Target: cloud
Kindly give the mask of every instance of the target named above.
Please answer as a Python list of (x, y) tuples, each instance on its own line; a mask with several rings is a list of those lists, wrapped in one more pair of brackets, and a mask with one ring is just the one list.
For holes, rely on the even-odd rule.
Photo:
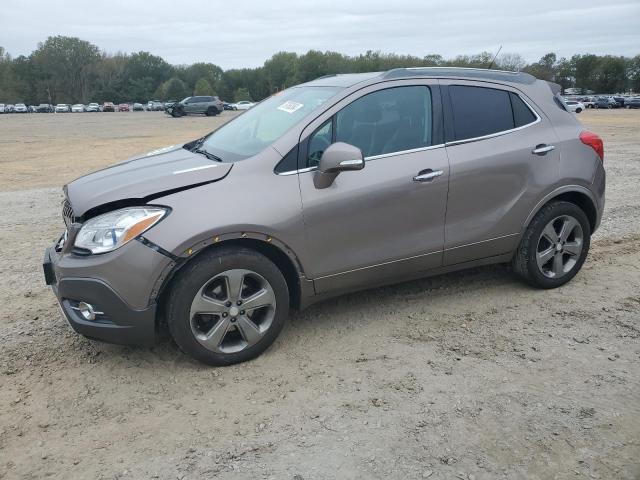
[(293, 51), (302, 53), (310, 49), (331, 50), (352, 55), (374, 50), (422, 56), (437, 52), (447, 57), (495, 50), (503, 44), (503, 52), (518, 52), (531, 62), (552, 50), (562, 57), (585, 52), (633, 56), (640, 53), (640, 1), (631, 1), (567, 0), (563, 2), (544, 0), (529, 2), (490, 0), (482, 2), (463, 0), (447, 3), (413, 0), (325, 0), (318, 2), (295, 0), (275, 0), (271, 2), (240, 0), (214, 2), (197, 0), (139, 2), (122, 0), (102, 1), (2, 0), (0, 44), (13, 55), (28, 54), (49, 35), (78, 36), (109, 52), (151, 51), (174, 64), (188, 64), (197, 61), (213, 62), (225, 68), (259, 66), (276, 51)]

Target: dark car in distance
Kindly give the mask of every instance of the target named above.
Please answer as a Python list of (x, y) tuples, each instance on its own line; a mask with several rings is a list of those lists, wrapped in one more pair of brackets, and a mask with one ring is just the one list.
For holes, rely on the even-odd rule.
[(52, 105), (45, 103), (41, 103), (43, 104), (39, 104), (36, 108), (36, 112), (39, 113), (51, 113), (54, 111), (54, 107)]
[(618, 108), (618, 104), (617, 103), (612, 97), (608, 97), (600, 96), (601, 97), (596, 97), (594, 101), (594, 108), (599, 109), (605, 109)]
[(191, 96), (193, 97), (188, 97), (177, 103), (175, 103), (170, 106), (165, 106), (165, 112), (174, 117), (179, 117), (191, 114), (203, 114), (207, 116), (214, 116), (220, 114), (224, 109), (223, 102), (216, 96)]
[(640, 97), (632, 97), (625, 100), (625, 108), (630, 109), (636, 109), (640, 108)]
[(115, 112), (116, 110), (116, 106), (112, 103), (114, 102), (104, 102), (102, 109), (103, 112)]

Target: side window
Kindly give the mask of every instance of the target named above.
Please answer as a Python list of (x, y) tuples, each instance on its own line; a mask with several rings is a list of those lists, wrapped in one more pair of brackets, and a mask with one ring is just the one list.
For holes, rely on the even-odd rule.
[(309, 145), (307, 163), (309, 167), (317, 166), (324, 151), (332, 142), (332, 135), (333, 131), (332, 124), (332, 119), (329, 119), (312, 134), (309, 140)]
[(514, 119), (509, 92), (497, 89), (471, 86), (459, 86), (455, 85), (448, 88), (451, 100), (455, 135), (455, 140), (461, 140), (485, 136), (514, 128)]
[(512, 105), (515, 127), (519, 127), (535, 122), (537, 119), (536, 115), (530, 109), (519, 96), (514, 93), (510, 92), (511, 105)]
[(361, 149), (364, 157), (368, 157), (425, 147), (432, 145), (432, 110), (430, 89), (425, 86), (408, 86), (391, 88), (371, 93), (356, 100), (336, 114), (335, 129), (335, 140), (351, 144)]

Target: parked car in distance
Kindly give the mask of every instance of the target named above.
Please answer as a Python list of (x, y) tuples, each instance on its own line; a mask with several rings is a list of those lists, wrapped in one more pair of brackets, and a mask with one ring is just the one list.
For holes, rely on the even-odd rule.
[(235, 105), (235, 104), (224, 102), (223, 103), (223, 109), (226, 110), (232, 111), (237, 110), (237, 107)]
[(628, 98), (625, 102), (625, 108), (630, 109), (635, 109), (640, 108), (640, 97), (630, 97), (632, 98)]
[(580, 113), (585, 109), (585, 105), (583, 103), (576, 101), (571, 100), (567, 100), (566, 99), (565, 104), (567, 108), (570, 112)]
[(241, 101), (234, 104), (233, 104), (236, 110), (247, 110), (251, 108), (255, 105), (255, 103), (250, 101)]
[(163, 103), (157, 100), (148, 101), (146, 107), (147, 111), (163, 111), (164, 107)]
[(0, 113), (5, 113), (5, 104), (1, 103), (0, 104)]
[(14, 105), (12, 104), (6, 104), (5, 107), (5, 112), (3, 113), (13, 113), (14, 109)]
[(28, 113), (29, 111), (27, 107), (24, 103), (17, 103), (19, 104), (15, 104), (13, 111), (15, 113)]
[(559, 87), (523, 73), (451, 68), (422, 68), (327, 76), (280, 92), (200, 139), (150, 152), (75, 180), (64, 187), (63, 215), (66, 231), (44, 254), (44, 274), (73, 330), (94, 339), (127, 344), (151, 344), (161, 317), (181, 350), (210, 365), (227, 365), (255, 358), (272, 344), (283, 327), (291, 308), (298, 309), (343, 293), (454, 270), (497, 263), (510, 263), (519, 277), (538, 289), (556, 288), (570, 281), (581, 270), (604, 209), (605, 176), (603, 140), (585, 129), (557, 98)]
[(111, 102), (104, 102), (102, 107), (102, 111), (105, 112), (115, 112), (116, 110), (116, 109), (115, 105)]
[(142, 104), (140, 103), (133, 103), (132, 108), (133, 111), (144, 111), (144, 108)]
[(97, 103), (89, 103), (87, 106), (86, 111), (89, 112), (99, 112), (100, 110), (100, 105)]
[(55, 113), (68, 113), (70, 112), (70, 108), (68, 104), (57, 104), (55, 107)]
[(54, 111), (54, 107), (51, 105), (47, 103), (40, 103), (36, 108), (36, 112), (39, 113), (51, 113)]
[(209, 116), (217, 115), (224, 110), (223, 103), (217, 96), (192, 96), (184, 99), (180, 102), (175, 103), (169, 106), (165, 106), (165, 112), (174, 117), (179, 117), (192, 114), (203, 114)]
[(73, 113), (84, 113), (85, 111), (85, 106), (82, 104), (74, 104), (73, 106), (72, 104), (71, 111)]
[(129, 112), (130, 110), (130, 106), (126, 103), (122, 103), (118, 105), (117, 110), (120, 112)]
[(574, 100), (583, 103), (584, 107), (588, 109), (590, 108), (594, 108), (595, 103), (593, 97), (580, 97)]
[(618, 108), (618, 105), (612, 97), (598, 96), (600, 97), (596, 97), (595, 102), (594, 108), (599, 109), (605, 109)]
[(621, 108), (625, 106), (625, 97), (619, 96), (614, 96), (612, 97), (619, 107)]

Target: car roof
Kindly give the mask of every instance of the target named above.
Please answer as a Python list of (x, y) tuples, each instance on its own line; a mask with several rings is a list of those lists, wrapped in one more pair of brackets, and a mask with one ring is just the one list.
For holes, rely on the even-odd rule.
[(537, 79), (532, 75), (522, 72), (515, 72), (489, 69), (454, 67), (420, 67), (418, 68), (399, 68), (381, 72), (375, 72), (348, 74), (341, 74), (327, 75), (305, 83), (304, 86), (321, 86), (350, 87), (356, 84), (373, 80), (384, 80), (404, 78), (452, 78), (489, 80), (521, 84), (533, 84)]

